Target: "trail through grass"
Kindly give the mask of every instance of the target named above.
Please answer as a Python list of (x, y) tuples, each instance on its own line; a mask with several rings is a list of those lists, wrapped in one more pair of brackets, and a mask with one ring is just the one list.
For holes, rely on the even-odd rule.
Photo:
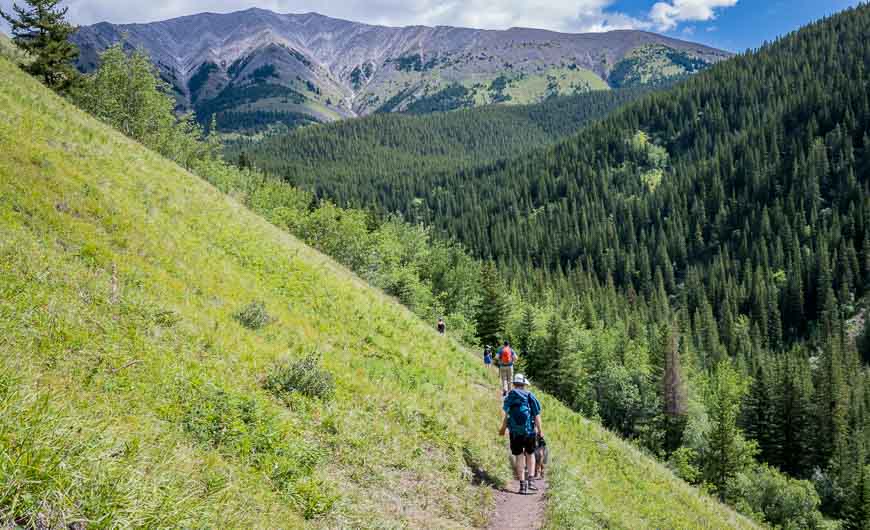
[[(0, 524), (107, 527), (276, 528), (465, 528), (486, 526), (493, 504), (492, 486), (474, 479), (485, 476), (497, 487), (510, 478), (503, 441), (496, 432), (500, 420), (495, 377), (472, 355), (327, 258), (264, 221), (202, 181), (76, 110), (0, 59)], [(718, 528), (751, 526), (731, 511), (674, 478), (667, 470), (545, 396), (545, 423), (554, 453), (547, 521), (550, 528)]]

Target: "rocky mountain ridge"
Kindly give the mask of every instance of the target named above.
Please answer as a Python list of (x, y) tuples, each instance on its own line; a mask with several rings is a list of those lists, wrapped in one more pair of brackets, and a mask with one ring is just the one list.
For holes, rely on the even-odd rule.
[(81, 48), (80, 68), (86, 72), (96, 67), (100, 51), (118, 42), (147, 52), (176, 92), (181, 107), (195, 109), (202, 120), (214, 114), (226, 124), (247, 121), (327, 121), (376, 112), (449, 110), (491, 103), (531, 103), (557, 95), (649, 83), (694, 72), (731, 55), (727, 52), (642, 31), (624, 31), (590, 34), (568, 34), (522, 27), (501, 31), (437, 26), (384, 27), (347, 21), (316, 14), (282, 14), (256, 8), (229, 14), (204, 13), (154, 23), (116, 25), (105, 22), (81, 28), (73, 39)]

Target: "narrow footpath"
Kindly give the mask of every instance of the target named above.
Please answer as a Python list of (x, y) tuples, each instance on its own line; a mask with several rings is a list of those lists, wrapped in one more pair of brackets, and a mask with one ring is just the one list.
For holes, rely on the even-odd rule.
[(541, 479), (535, 483), (540, 490), (531, 495), (518, 495), (518, 484), (517, 480), (512, 480), (505, 489), (495, 491), (496, 506), (495, 511), (487, 530), (539, 530), (542, 526), (546, 504), (545, 495), (547, 488), (547, 482)]

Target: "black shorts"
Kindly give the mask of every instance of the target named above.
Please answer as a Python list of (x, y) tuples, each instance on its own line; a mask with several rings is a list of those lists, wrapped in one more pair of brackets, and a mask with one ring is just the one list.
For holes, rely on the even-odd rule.
[(534, 434), (530, 435), (518, 435), (510, 434), (510, 445), (511, 453), (516, 456), (522, 455), (524, 453), (529, 455), (534, 454), (536, 446), (536, 439)]

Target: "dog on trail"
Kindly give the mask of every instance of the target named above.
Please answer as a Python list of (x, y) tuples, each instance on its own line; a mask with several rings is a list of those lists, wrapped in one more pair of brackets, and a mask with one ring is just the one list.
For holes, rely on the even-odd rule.
[(545, 440), (541, 435), (536, 435), (537, 440), (535, 452), (536, 474), (536, 478), (540, 479), (544, 479), (545, 475), (545, 469), (548, 463), (549, 451)]

